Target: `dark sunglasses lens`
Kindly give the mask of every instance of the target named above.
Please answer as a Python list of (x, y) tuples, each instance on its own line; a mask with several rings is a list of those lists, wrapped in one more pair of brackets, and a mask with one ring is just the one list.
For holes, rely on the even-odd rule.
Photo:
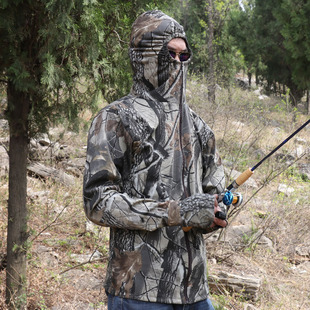
[(179, 55), (180, 59), (181, 62), (186, 61), (190, 58), (190, 54), (188, 53), (182, 53)]
[(176, 57), (176, 53), (173, 51), (169, 50), (169, 53), (171, 57), (175, 59)]
[(179, 56), (179, 58), (181, 62), (186, 61), (190, 58), (190, 53), (181, 53), (179, 54), (175, 52), (170, 50), (169, 49), (169, 53), (171, 57), (175, 59), (177, 55), (178, 54)]

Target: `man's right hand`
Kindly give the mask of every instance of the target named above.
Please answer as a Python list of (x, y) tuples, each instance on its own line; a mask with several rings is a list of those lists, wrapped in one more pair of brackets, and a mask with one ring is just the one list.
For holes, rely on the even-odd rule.
[[(211, 226), (211, 228), (214, 227), (219, 226), (223, 228), (227, 226), (228, 224), (227, 220), (225, 219), (221, 219), (215, 216), (214, 217), (214, 220)], [(214, 216), (218, 211), (219, 212), (223, 212), (221, 208), (219, 207), (218, 202), (218, 195), (214, 195), (215, 199), (214, 204)]]

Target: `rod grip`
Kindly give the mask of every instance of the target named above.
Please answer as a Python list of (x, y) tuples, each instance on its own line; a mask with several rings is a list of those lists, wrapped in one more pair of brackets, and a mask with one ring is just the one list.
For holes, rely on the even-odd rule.
[(241, 174), (241, 175), (237, 177), (235, 181), (239, 187), (241, 185), (253, 175), (254, 171), (250, 170), (252, 169), (250, 168), (246, 170)]

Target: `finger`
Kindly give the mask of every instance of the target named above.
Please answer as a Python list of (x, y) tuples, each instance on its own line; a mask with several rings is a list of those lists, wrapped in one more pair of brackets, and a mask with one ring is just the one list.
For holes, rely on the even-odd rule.
[(227, 226), (228, 224), (227, 220), (224, 220), (217, 218), (214, 219), (214, 224), (218, 226), (223, 227), (223, 228)]
[(227, 218), (227, 216), (225, 212), (219, 211), (215, 213), (215, 218), (222, 219), (222, 220), (226, 220)]
[(215, 207), (218, 207), (218, 195), (214, 195), (215, 199), (214, 204)]

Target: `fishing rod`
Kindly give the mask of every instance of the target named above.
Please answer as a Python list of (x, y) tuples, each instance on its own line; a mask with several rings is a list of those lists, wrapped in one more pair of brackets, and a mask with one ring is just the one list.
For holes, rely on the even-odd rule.
[[(246, 170), (233, 181), (227, 188), (224, 193), (220, 194), (218, 201), (222, 201), (227, 207), (227, 212), (231, 204), (237, 208), (242, 202), (242, 195), (239, 193), (234, 193), (232, 192), (248, 180), (253, 174), (255, 169), (257, 169), (262, 163), (279, 149), (285, 144), (300, 131), (310, 123), (310, 119), (307, 121), (282, 142), (261, 160), (255, 165), (253, 167)], [(214, 215), (218, 218), (226, 220), (226, 212), (218, 212)]]
[[(226, 213), (221, 211), (216, 212), (215, 217), (225, 220), (227, 219), (227, 213), (231, 204), (235, 207), (240, 206), (243, 200), (241, 193), (235, 193), (234, 190), (236, 189), (248, 180), (253, 174), (255, 169), (257, 169), (262, 163), (279, 149), (285, 144), (294, 136), (305, 127), (310, 123), (310, 119), (301, 126), (296, 130), (288, 137), (274, 149), (255, 165), (253, 167), (246, 170), (233, 181), (222, 194), (219, 195), (218, 202), (223, 202), (227, 207)], [(183, 227), (183, 232), (188, 232), (192, 227)]]

